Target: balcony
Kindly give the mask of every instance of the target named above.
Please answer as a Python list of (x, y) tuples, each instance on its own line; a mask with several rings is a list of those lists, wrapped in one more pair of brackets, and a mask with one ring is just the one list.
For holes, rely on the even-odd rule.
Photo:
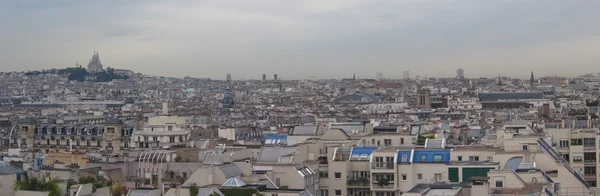
[(583, 149), (585, 150), (583, 151), (588, 151), (592, 150), (595, 151), (596, 149), (595, 143), (594, 145), (584, 145)]
[(350, 188), (369, 188), (370, 184), (370, 179), (368, 178), (353, 178), (349, 177), (347, 181), (347, 186)]
[(373, 181), (372, 184), (372, 189), (375, 190), (379, 190), (383, 189), (386, 190), (395, 189), (394, 183), (396, 183), (393, 181), (380, 180), (378, 181)]
[(595, 180), (596, 178), (596, 174), (591, 174), (587, 173), (583, 175), (585, 179), (591, 179)]
[(371, 163), (372, 169), (377, 170), (393, 170), (394, 168), (394, 163), (392, 162), (374, 162), (376, 163)]
[(595, 160), (588, 159), (586, 159), (583, 161), (584, 165), (588, 165), (595, 166), (596, 164), (596, 160), (594, 159)]

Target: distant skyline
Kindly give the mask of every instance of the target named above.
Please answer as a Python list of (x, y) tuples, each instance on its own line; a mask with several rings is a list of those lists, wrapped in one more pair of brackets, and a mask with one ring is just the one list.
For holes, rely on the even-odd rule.
[(263, 73), (270, 79), (276, 72), (282, 79), (337, 78), (351, 78), (354, 72), (359, 78), (375, 78), (378, 72), (388, 78), (402, 79), (404, 71), (410, 71), (410, 77), (455, 77), (457, 68), (462, 68), (466, 78), (507, 76), (528, 79), (532, 70), (536, 77), (554, 75), (571, 76), (600, 72), (600, 25), (596, 25), (600, 18), (600, 1), (526, 0), (481, 1), (475, 0), (312, 0), (281, 2), (276, 0), (232, 1), (205, 0), (201, 1), (170, 1), (156, 0), (134, 1), (109, 0), (99, 1), (7, 1), (0, 1), (0, 71), (19, 71), (61, 68), (79, 63), (85, 67), (95, 51), (99, 51), (100, 60), (105, 67), (128, 69), (146, 74), (179, 77), (186, 76), (224, 80), (229, 72), (233, 79), (261, 79)]

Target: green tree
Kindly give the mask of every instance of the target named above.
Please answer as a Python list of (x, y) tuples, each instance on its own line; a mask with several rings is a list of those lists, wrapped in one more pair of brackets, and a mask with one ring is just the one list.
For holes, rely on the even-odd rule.
[(194, 196), (198, 195), (199, 190), (196, 184), (195, 183), (193, 184), (189, 187), (190, 196)]
[(56, 178), (41, 179), (37, 178), (31, 178), (23, 180), (14, 182), (13, 187), (14, 190), (35, 191), (45, 191), (49, 192), (48, 196), (62, 196), (61, 194), (62, 190), (58, 184), (58, 179)]
[(116, 183), (118, 184), (113, 185), (111, 189), (111, 196), (122, 196), (123, 194), (123, 187), (120, 183)]

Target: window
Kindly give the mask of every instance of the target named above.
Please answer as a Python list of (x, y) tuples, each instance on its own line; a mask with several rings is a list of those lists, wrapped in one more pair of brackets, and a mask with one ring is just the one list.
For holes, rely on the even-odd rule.
[(329, 196), (329, 194), (327, 193), (329, 193), (327, 189), (323, 189), (319, 190), (319, 196)]
[(319, 172), (319, 177), (322, 178), (328, 178), (328, 172)]
[(426, 162), (427, 157), (428, 156), (424, 154), (422, 155), (421, 156), (420, 162)]
[(341, 173), (339, 172), (335, 172), (334, 174), (334, 178), (337, 179), (341, 179)]
[(383, 162), (383, 157), (375, 157), (375, 162), (379, 163)]
[(386, 162), (389, 163), (393, 163), (394, 161), (394, 157), (386, 157)]
[(423, 174), (419, 173), (418, 172), (417, 177), (418, 180), (422, 180), (422, 175)]
[(400, 138), (400, 144), (404, 144), (404, 138)]
[(380, 146), (380, 140), (377, 140), (377, 146)]
[(457, 159), (458, 161), (462, 161), (462, 156), (458, 156)]
[(440, 155), (434, 155), (434, 158), (433, 156), (434, 160), (432, 161), (437, 162), (442, 162), (442, 157), (444, 156)]
[(479, 161), (479, 157), (477, 156), (469, 156), (469, 161)]
[(574, 155), (573, 158), (573, 162), (582, 162), (583, 160), (583, 155)]
[(570, 145), (575, 146), (581, 146), (583, 144), (583, 140), (581, 139), (571, 139)]
[(153, 141), (158, 141), (157, 137), (155, 135), (153, 138)]
[(173, 126), (168, 126), (168, 131), (172, 131), (173, 130)]
[(562, 158), (566, 160), (566, 161), (570, 161), (570, 157), (569, 154), (561, 154)]
[(595, 175), (596, 173), (596, 167), (584, 167), (584, 174), (587, 175)]
[(503, 179), (498, 178), (498, 179), (495, 180), (495, 188), (503, 188)]
[(442, 174), (440, 173), (435, 173), (434, 176), (435, 181), (440, 182), (438, 181), (442, 181)]
[(569, 147), (569, 140), (560, 140), (559, 142), (559, 146), (560, 148)]
[(594, 147), (596, 146), (595, 142), (595, 138), (584, 138), (583, 141), (583, 145), (589, 147)]
[(392, 140), (390, 139), (384, 139), (384, 145), (387, 146), (391, 146), (392, 144)]
[(337, 196), (341, 196), (342, 195), (342, 191), (340, 190), (335, 190), (335, 195)]
[(401, 162), (406, 163), (407, 161), (407, 157), (408, 159), (407, 155), (402, 155), (402, 157)]
[(528, 151), (528, 145), (522, 145), (523, 152), (524, 151)]
[(407, 175), (406, 174), (402, 174), (402, 181), (406, 181), (407, 179)]

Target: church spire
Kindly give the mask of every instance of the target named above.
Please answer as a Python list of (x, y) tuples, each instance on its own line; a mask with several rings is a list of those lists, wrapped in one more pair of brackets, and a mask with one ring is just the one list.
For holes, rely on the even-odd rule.
[(530, 86), (532, 88), (534, 88), (534, 81), (535, 83), (534, 75), (533, 71), (531, 71)]

